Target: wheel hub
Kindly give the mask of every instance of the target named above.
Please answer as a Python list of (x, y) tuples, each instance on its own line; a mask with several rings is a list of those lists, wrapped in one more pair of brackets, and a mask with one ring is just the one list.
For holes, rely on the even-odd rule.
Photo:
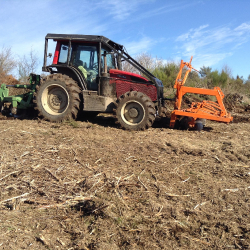
[(63, 110), (65, 110), (65, 108), (67, 105), (67, 95), (63, 89), (59, 88), (53, 88), (53, 89), (49, 91), (48, 98), (48, 105), (49, 105), (51, 109), (60, 111), (61, 109), (60, 113)]
[(54, 95), (51, 99), (51, 104), (54, 106), (60, 106), (61, 102), (62, 104), (62, 100), (61, 96), (56, 96)]
[(138, 110), (135, 108), (131, 108), (128, 112), (130, 117), (132, 118), (136, 118), (138, 115)]

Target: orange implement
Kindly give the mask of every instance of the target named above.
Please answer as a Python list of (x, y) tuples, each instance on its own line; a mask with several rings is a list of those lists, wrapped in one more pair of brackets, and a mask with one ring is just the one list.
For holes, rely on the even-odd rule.
[[(199, 118), (202, 119), (207, 119), (222, 122), (228, 123), (232, 121), (234, 117), (231, 117), (231, 114), (227, 112), (223, 103), (224, 94), (218, 86), (213, 89), (206, 89), (189, 87), (183, 86), (185, 83), (189, 73), (193, 70), (198, 71), (191, 66), (192, 56), (189, 63), (181, 61), (180, 70), (176, 79), (175, 83), (174, 88), (176, 88), (176, 94), (174, 110), (171, 114), (170, 124), (170, 128), (174, 128), (176, 120), (182, 117), (191, 117), (189, 123), (190, 127), (195, 125), (195, 120)], [(181, 109), (182, 99), (186, 93), (200, 94), (205, 95), (216, 96), (217, 102), (210, 101), (194, 102), (192, 103), (190, 108), (186, 109)], [(183, 78), (182, 77), (182, 71), (185, 66), (188, 68)]]

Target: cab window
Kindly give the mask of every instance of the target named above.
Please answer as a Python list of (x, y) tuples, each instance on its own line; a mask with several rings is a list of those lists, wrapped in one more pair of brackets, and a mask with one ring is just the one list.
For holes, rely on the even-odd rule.
[(64, 64), (67, 63), (68, 49), (69, 49), (68, 44), (62, 44), (61, 47), (59, 55), (58, 63)]

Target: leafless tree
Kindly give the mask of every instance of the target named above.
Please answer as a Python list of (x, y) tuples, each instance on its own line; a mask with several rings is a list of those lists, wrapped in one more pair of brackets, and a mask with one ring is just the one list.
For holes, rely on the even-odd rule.
[(24, 82), (26, 82), (28, 77), (29, 77), (30, 73), (35, 73), (38, 63), (38, 58), (36, 54), (33, 49), (31, 49), (29, 54), (28, 57), (24, 55), (23, 57), (19, 59), (18, 64), (19, 81)]
[(227, 64), (224, 64), (222, 68), (222, 72), (223, 71), (227, 74), (229, 78), (232, 78), (233, 77), (232, 70)]
[[(136, 56), (135, 59), (138, 63), (151, 72), (152, 71), (156, 68), (161, 67), (165, 65), (163, 60), (162, 59), (154, 58), (149, 54), (145, 53), (141, 53)], [(124, 61), (123, 64), (123, 70), (126, 71), (134, 73), (140, 74), (140, 72), (130, 64), (126, 61)]]
[(5, 76), (10, 74), (16, 66), (16, 62), (13, 57), (10, 47), (3, 47), (1, 51), (0, 52), (0, 78), (6, 77)]

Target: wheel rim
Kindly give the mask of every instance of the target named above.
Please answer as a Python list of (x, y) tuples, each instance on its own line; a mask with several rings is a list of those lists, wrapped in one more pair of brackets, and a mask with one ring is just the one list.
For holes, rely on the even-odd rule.
[(123, 120), (126, 124), (133, 125), (137, 125), (142, 122), (145, 116), (145, 110), (142, 104), (138, 102), (134, 101), (129, 101), (131, 102), (126, 102), (123, 106), (121, 110), (121, 116)]
[(67, 90), (63, 87), (59, 85), (55, 84), (53, 84), (44, 89), (43, 93), (42, 94), (42, 105), (46, 112), (52, 115), (60, 115), (64, 113), (67, 109), (69, 104), (69, 96)]

